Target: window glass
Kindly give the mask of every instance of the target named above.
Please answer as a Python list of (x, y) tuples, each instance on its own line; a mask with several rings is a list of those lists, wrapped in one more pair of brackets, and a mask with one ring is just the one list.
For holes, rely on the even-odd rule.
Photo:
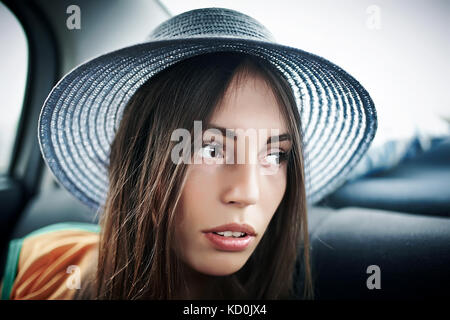
[(0, 43), (1, 47), (0, 52), (0, 116), (0, 174), (4, 174), (8, 169), (10, 162), (22, 107), (25, 92), (28, 64), (28, 46), (25, 33), (19, 21), (9, 9), (4, 4), (0, 3)]

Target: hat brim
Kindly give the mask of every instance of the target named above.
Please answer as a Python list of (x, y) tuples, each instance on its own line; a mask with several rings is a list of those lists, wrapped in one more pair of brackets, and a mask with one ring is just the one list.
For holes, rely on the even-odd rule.
[(306, 191), (309, 204), (315, 203), (344, 183), (346, 176), (367, 150), (374, 137), (377, 126), (376, 110), (368, 93), (353, 77), (339, 67), (323, 58), (299, 49), (269, 42), (230, 38), (195, 38), (141, 43), (99, 56), (75, 68), (59, 81), (46, 99), (39, 118), (38, 135), (41, 151), (48, 166), (59, 183), (90, 208), (98, 210), (104, 203), (108, 188), (108, 177), (109, 149), (121, 119), (123, 111), (128, 101), (141, 85), (154, 75), (173, 64), (193, 56), (211, 52), (226, 51), (240, 52), (260, 57), (278, 69), (291, 85), (301, 117), (304, 143)]

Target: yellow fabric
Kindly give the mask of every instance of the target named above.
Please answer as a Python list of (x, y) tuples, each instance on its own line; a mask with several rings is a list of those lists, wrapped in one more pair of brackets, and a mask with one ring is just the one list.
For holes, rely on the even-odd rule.
[[(60, 230), (37, 235), (31, 236), (24, 239), (18, 262), (17, 274), (11, 292), (10, 299), (23, 299), (27, 300), (34, 299), (42, 300), (47, 299), (72, 299), (79, 288), (77, 288), (77, 282), (83, 287), (83, 279), (87, 281), (89, 273), (93, 270), (88, 267), (97, 262), (94, 260), (98, 258), (98, 250), (99, 234), (93, 232), (81, 230)], [(79, 276), (79, 282), (74, 278)]]

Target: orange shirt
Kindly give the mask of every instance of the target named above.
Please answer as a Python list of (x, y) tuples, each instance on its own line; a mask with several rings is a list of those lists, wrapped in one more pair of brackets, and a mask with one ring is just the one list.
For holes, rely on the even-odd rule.
[(2, 299), (32, 299), (36, 300), (55, 299), (72, 299), (77, 291), (83, 287), (83, 279), (87, 281), (88, 277), (87, 271), (92, 263), (96, 263), (95, 259), (98, 259), (98, 247), (100, 227), (96, 224), (68, 222), (55, 224), (39, 229), (20, 239), (15, 239), (10, 242), (8, 252), (2, 286)]

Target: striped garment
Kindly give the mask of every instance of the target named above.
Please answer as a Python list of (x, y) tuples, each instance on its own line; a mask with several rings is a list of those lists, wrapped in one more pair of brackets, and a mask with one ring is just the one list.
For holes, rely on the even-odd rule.
[(10, 299), (21, 300), (73, 299), (77, 290), (83, 289), (83, 281), (88, 281), (90, 275), (87, 270), (93, 270), (89, 267), (98, 260), (98, 248), (100, 227), (95, 224), (71, 222), (50, 225), (35, 231), (22, 238), (12, 240), (9, 245), (1, 291), (2, 300)]

